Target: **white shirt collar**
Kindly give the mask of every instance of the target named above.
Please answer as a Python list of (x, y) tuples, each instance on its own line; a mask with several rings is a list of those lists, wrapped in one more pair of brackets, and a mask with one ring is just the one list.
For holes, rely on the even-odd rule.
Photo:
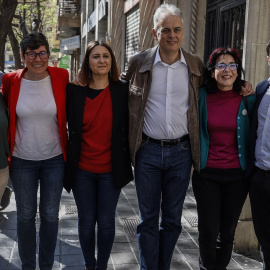
[[(154, 62), (153, 66), (157, 64), (159, 62), (163, 63), (165, 65), (169, 66), (171, 65), (166, 64), (167, 63), (162, 62), (159, 52), (159, 47), (158, 47)], [(183, 64), (187, 65), (185, 58), (181, 49), (180, 47), (179, 51), (180, 49), (180, 53), (181, 55), (180, 60), (179, 60), (172, 64), (171, 66), (174, 65), (174, 64), (179, 62), (179, 64), (183, 63)]]

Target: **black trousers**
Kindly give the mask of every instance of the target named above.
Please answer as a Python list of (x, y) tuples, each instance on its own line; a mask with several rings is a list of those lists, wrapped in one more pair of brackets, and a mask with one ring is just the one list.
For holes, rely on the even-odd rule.
[(240, 169), (227, 169), (205, 168), (200, 173), (194, 171), (192, 179), (193, 189), (196, 201), (197, 201), (198, 221), (200, 261), (200, 269), (215, 270), (225, 270), (230, 261), (232, 252), (235, 231), (239, 216), (248, 192), (248, 184), (244, 177), (244, 171)]
[(252, 213), (255, 232), (259, 242), (261, 246), (261, 252), (264, 263), (264, 269), (270, 270), (270, 171), (265, 171), (255, 167), (255, 168), (251, 177), (250, 191), (250, 196)]

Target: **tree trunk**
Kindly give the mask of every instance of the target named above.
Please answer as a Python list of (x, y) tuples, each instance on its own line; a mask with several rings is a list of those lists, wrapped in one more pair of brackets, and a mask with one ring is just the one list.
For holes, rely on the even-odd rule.
[(13, 17), (18, 3), (17, 0), (2, 0), (0, 6), (0, 55), (0, 70), (4, 71), (5, 55), (5, 48), (6, 40), (8, 33), (9, 29), (11, 26)]
[(21, 64), (20, 49), (18, 41), (16, 38), (12, 28), (12, 26), (11, 25), (8, 34), (9, 40), (11, 44), (12, 49), (15, 61), (15, 70), (23, 68), (23, 65)]

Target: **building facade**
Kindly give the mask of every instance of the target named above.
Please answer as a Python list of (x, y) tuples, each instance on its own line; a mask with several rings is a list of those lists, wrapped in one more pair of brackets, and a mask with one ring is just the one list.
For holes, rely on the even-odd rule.
[[(73, 79), (78, 70), (80, 66), (81, 45), (80, 43), (81, 37), (80, 39), (81, 27), (81, 4), (80, 0), (57, 0), (58, 10), (57, 40), (61, 41), (60, 42), (60, 57), (67, 62), (66, 59), (70, 59), (67, 64), (62, 67), (69, 69), (70, 79)], [(62, 62), (60, 58), (60, 63)]]

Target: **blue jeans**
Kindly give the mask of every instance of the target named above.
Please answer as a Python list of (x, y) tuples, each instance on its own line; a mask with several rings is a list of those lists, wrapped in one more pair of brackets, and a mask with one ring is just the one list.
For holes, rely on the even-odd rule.
[(65, 164), (62, 153), (61, 155), (46, 160), (38, 161), (25, 160), (13, 156), (11, 162), (10, 176), (13, 186), (15, 195), (17, 210), (17, 223), (18, 245), (19, 253), (22, 263), (22, 270), (29, 270), (36, 269), (36, 232), (35, 221), (37, 209), (37, 192), (40, 179), (40, 202), (39, 206), (40, 218), (39, 243), (39, 266), (41, 270), (48, 270), (52, 269), (54, 261), (54, 253), (56, 245), (58, 229), (58, 216), (60, 200), (63, 187), (64, 169)]
[[(98, 269), (107, 269), (107, 265), (113, 244), (115, 233), (115, 213), (117, 204), (120, 194), (121, 189), (116, 189), (114, 185), (113, 176), (111, 172), (107, 173), (93, 173), (78, 168), (76, 175), (75, 186), (72, 188), (78, 211), (78, 230), (80, 243), (86, 267), (90, 267)], [(95, 227), (97, 223), (97, 230), (98, 228), (97, 237), (97, 261), (95, 257)]]
[[(140, 258), (140, 265), (141, 269), (154, 270), (169, 270), (172, 256), (176, 242), (182, 230), (181, 219), (183, 204), (190, 178), (191, 167), (192, 163), (190, 145), (190, 141), (185, 141), (178, 145), (165, 147), (153, 142), (144, 139), (136, 155), (135, 174), (135, 180), (140, 212), (141, 221), (137, 228)], [(159, 227), (159, 221), (160, 207), (161, 209), (161, 221)]]

